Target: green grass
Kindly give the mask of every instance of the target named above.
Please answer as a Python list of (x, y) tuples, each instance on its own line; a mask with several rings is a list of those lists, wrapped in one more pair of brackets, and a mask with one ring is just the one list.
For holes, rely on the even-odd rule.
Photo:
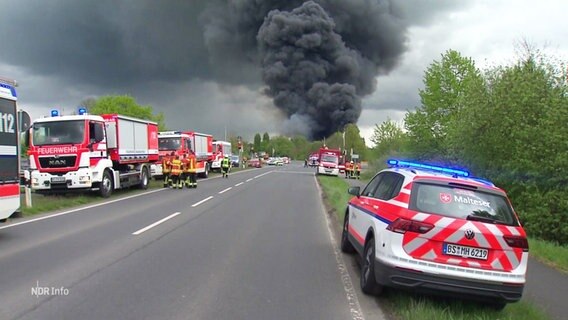
[(506, 320), (517, 320), (548, 319), (548, 316), (539, 308), (530, 302), (526, 301), (522, 301), (508, 305), (501, 311), (495, 310), (488, 306), (475, 302), (437, 298), (435, 297), (421, 296), (409, 293), (396, 291), (391, 291), (386, 294), (387, 303), (389, 310), (397, 319), (420, 320), (463, 320), (467, 319), (484, 320), (491, 320), (495, 319)]
[(535, 239), (529, 238), (529, 255), (546, 264), (554, 268), (563, 272), (568, 273), (568, 247), (564, 246), (554, 243), (546, 241)]
[(318, 176), (318, 179), (323, 190), (325, 199), (329, 203), (336, 213), (339, 221), (343, 221), (345, 211), (347, 203), (352, 196), (347, 193), (349, 186), (347, 182), (343, 179), (337, 177), (329, 176)]
[[(442, 299), (433, 297), (413, 295), (415, 294), (394, 290), (389, 290), (385, 295), (388, 310), (386, 311), (393, 315), (396, 319), (407, 320), (438, 320), (436, 319), (444, 320), (448, 319), (453, 320), (469, 319), (482, 320), (499, 319), (503, 320), (508, 319), (514, 320), (544, 319), (548, 319), (547, 315), (537, 306), (528, 301), (522, 301), (507, 305), (505, 309), (501, 311), (494, 310), (490, 307), (485, 306), (475, 302), (458, 300)], [(348, 184), (345, 180), (334, 177), (322, 176), (317, 176), (323, 191), (326, 204), (332, 208), (339, 219), (339, 221), (343, 221), (346, 206), (348, 201), (351, 197), (347, 192)], [(536, 245), (531, 242), (531, 253), (535, 250)]]

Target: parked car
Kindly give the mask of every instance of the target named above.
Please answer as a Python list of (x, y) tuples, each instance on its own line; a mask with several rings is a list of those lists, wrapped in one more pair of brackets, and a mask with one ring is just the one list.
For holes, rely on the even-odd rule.
[(351, 187), (348, 192), (355, 196), (350, 200), (345, 214), (341, 245), (342, 252), (356, 252), (362, 257), (360, 286), (363, 292), (369, 294), (379, 294), (385, 286), (422, 292), (474, 299), (486, 302), (498, 309), (504, 308), (507, 303), (520, 301), (525, 283), (529, 248), (526, 234), (504, 191), (488, 181), (471, 177), (467, 171), (397, 160), (388, 160), (390, 168), (380, 171), (361, 191), (360, 187)]
[(238, 155), (232, 155), (230, 158), (231, 163), (232, 167), (239, 167), (240, 165), (240, 160)]
[(262, 160), (261, 160), (258, 158), (253, 158), (247, 161), (249, 167), (260, 168), (262, 167)]

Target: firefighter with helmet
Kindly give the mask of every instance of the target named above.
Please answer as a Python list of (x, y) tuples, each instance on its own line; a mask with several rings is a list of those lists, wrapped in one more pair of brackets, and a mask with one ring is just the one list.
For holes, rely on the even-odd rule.
[(192, 151), (187, 158), (186, 165), (186, 176), (185, 183), (187, 188), (197, 188), (197, 182), (196, 175), (197, 177), (196, 168), (196, 159), (195, 155)]
[(172, 180), (173, 188), (177, 188), (181, 189), (183, 188), (182, 173), (182, 162), (179, 157), (179, 155), (175, 155), (175, 157), (171, 162), (171, 176)]
[(225, 155), (221, 162), (221, 168), (223, 176), (223, 177), (228, 178), (228, 174), (230, 169), (230, 165), (231, 165), (228, 155)]
[(174, 156), (174, 152), (173, 152), (169, 155), (165, 155), (162, 159), (162, 166), (163, 180), (164, 178), (163, 184), (163, 188), (168, 187), (171, 183), (171, 179), (170, 175), (171, 171), (171, 160), (173, 160)]

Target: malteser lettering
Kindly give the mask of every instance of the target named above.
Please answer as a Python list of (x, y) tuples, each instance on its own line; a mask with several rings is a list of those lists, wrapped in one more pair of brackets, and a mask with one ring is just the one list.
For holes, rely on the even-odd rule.
[(482, 206), (490, 208), (490, 202), (477, 199), (474, 199), (470, 197), (464, 196), (454, 195), (454, 201), (460, 203), (467, 204), (471, 205)]

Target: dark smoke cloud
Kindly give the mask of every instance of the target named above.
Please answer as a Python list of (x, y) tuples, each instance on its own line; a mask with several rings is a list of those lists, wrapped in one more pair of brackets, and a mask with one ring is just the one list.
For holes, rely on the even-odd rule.
[[(184, 85), (198, 81), (247, 86), (252, 91), (263, 85), (267, 86), (267, 93), (288, 120), (285, 126), (291, 132), (303, 132), (315, 138), (323, 136), (350, 122), (355, 122), (360, 114), (360, 99), (375, 90), (375, 77), (394, 68), (405, 49), (405, 36), (408, 25), (427, 24), (437, 13), (455, 7), (455, 1), (400, 0), (298, 0), (144, 0), (3, 0), (0, 12), (0, 37), (3, 41), (0, 57), (0, 64), (20, 69), (26, 74), (57, 83), (74, 93), (85, 92), (85, 96), (103, 93), (129, 93), (138, 97), (148, 96), (163, 103), (156, 108), (187, 108), (187, 104), (171, 104), (167, 102), (184, 100), (170, 96), (180, 92)], [(39, 103), (46, 94), (38, 85), (25, 91), (37, 97), (35, 103)], [(286, 40), (287, 36), (297, 37), (298, 42), (293, 44)], [(303, 19), (309, 16), (318, 20), (310, 22)], [(278, 24), (291, 29), (277, 30)], [(23, 86), (28, 79), (19, 79)], [(279, 58), (283, 64), (279, 72)], [(168, 92), (173, 86), (177, 90)]]
[[(304, 133), (312, 138), (322, 138), (342, 129), (347, 123), (356, 123), (361, 113), (361, 98), (373, 92), (376, 87), (376, 75), (390, 71), (395, 67), (405, 47), (407, 23), (403, 19), (401, 11), (393, 2), (363, 0), (269, 1), (241, 0), (211, 7), (203, 16), (206, 27), (206, 40), (212, 52), (238, 52), (244, 63), (261, 65), (262, 78), (267, 87), (266, 94), (274, 99), (274, 103), (289, 119), (297, 114), (289, 129), (308, 128)], [(304, 125), (297, 124), (302, 120)]]

